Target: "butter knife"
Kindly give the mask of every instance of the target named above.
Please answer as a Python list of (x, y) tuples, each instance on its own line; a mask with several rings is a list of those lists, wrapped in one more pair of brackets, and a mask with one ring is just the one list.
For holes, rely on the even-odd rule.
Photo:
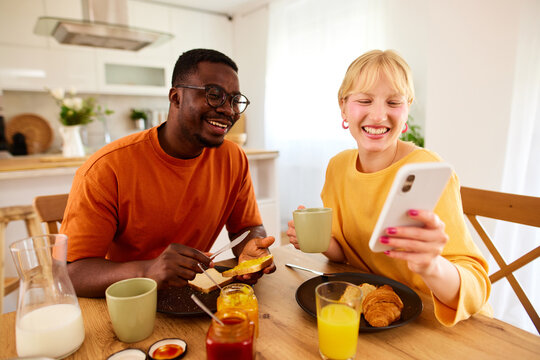
[(234, 240), (229, 243), (223, 247), (221, 248), (212, 255), (211, 255), (209, 259), (212, 260), (217, 256), (225, 251), (234, 247), (244, 240), (249, 234), (252, 230), (248, 230)]
[(221, 286), (210, 276), (199, 262), (197, 265), (210, 280), (221, 290), (222, 290)]
[(314, 273), (315, 274), (322, 276), (332, 276), (336, 274), (331, 273), (326, 273), (314, 270), (300, 266), (292, 264), (286, 264), (286, 266), (291, 268), (298, 269)]

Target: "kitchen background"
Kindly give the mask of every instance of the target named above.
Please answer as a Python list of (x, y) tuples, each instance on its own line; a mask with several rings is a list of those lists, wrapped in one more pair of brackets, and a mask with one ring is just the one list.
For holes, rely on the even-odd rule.
[[(246, 112), (247, 149), (278, 150), (277, 171), (281, 230), (285, 230), (292, 211), (299, 204), (319, 206), (325, 167), (329, 158), (340, 150), (355, 146), (349, 135), (341, 129), (336, 92), (348, 64), (361, 53), (372, 48), (393, 48), (403, 55), (413, 69), (417, 94), (411, 113), (416, 123), (422, 127), (427, 147), (437, 152), (455, 168), (463, 185), (540, 196), (540, 151), (538, 147), (540, 103), (540, 3), (536, 0), (408, 0), (334, 0), (231, 0), (227, 1), (127, 0), (129, 25), (174, 34), (170, 41), (135, 52), (59, 44), (54, 38), (35, 35), (33, 29), (39, 16), (48, 16), (81, 19), (83, 6), (78, 0), (0, 0), (0, 87), (3, 91), (4, 116), (8, 121), (17, 114), (31, 112), (44, 117), (55, 131), (55, 140), (49, 151), (59, 152), (58, 108), (44, 87), (76, 87), (81, 94), (95, 96), (100, 103), (115, 111), (108, 121), (112, 139), (116, 139), (135, 130), (128, 116), (131, 107), (142, 107), (162, 111), (168, 108), (167, 95), (172, 69), (179, 54), (194, 47), (214, 48), (231, 56), (238, 63), (241, 88), (252, 103)], [(498, 317), (534, 332), (530, 322), (517, 305), (505, 312), (510, 292), (505, 284), (496, 284), (491, 301)], [(141, 76), (131, 76), (132, 81), (144, 78), (147, 72), (161, 71), (161, 85), (150, 86), (134, 83), (114, 84), (106, 72), (116, 65), (116, 69), (135, 69)], [(518, 277), (535, 306), (540, 303), (540, 289), (531, 276), (540, 269), (534, 264), (521, 270)], [(89, 130), (98, 142), (100, 127), (96, 121)], [(532, 248), (540, 242), (540, 234), (530, 235)], [(498, 225), (488, 222), (488, 228), (497, 230)], [(515, 242), (499, 241), (515, 247)]]
[[(132, 108), (149, 110), (148, 128), (154, 123), (160, 123), (166, 120), (168, 105), (168, 98), (163, 96), (108, 95), (78, 93), (77, 96), (86, 97), (90, 96), (95, 98), (99, 104), (110, 109), (114, 109), (114, 113), (106, 117), (107, 127), (112, 141), (124, 136), (139, 131), (134, 121), (130, 119), (130, 113)], [(58, 130), (60, 125), (58, 118), (59, 108), (50, 94), (42, 92), (24, 91), (3, 91), (4, 115), (8, 120), (22, 112), (38, 114), (49, 122), (54, 131), (53, 141), (46, 153), (51, 154), (61, 153), (62, 140)], [(95, 121), (83, 127), (81, 133), (87, 152), (91, 153), (105, 144), (106, 129), (101, 121)]]

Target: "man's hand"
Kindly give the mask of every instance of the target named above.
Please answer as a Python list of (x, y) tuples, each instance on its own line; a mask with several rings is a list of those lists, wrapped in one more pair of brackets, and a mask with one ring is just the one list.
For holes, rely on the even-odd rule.
[[(268, 247), (274, 243), (275, 238), (271, 236), (263, 238), (254, 238), (249, 240), (245, 245), (241, 253), (238, 258), (240, 263), (244, 261), (250, 260), (262, 257), (270, 254)], [(238, 276), (238, 279), (246, 283), (255, 284), (260, 277), (264, 274), (268, 274), (273, 272), (277, 269), (273, 261), (271, 264), (260, 271), (255, 273), (247, 274)]]
[(171, 286), (185, 286), (189, 280), (194, 279), (195, 275), (202, 272), (196, 264), (200, 263), (207, 267), (211, 264), (210, 259), (200, 251), (183, 245), (174, 243), (169, 245), (157, 258), (151, 260), (120, 262), (115, 262), (101, 258), (88, 258), (80, 259), (67, 265), (69, 275), (78, 296), (91, 297), (103, 297), (108, 286), (117, 281), (135, 277), (146, 277), (154, 279), (160, 287)]
[(187, 285), (188, 281), (193, 280), (197, 273), (203, 273), (197, 265), (199, 263), (203, 264), (205, 268), (209, 267), (211, 261), (205, 254), (197, 250), (181, 244), (173, 243), (168, 246), (157, 258), (148, 261), (146, 267), (144, 276), (154, 279), (158, 283), (158, 287), (163, 287), (168, 285), (180, 287)]

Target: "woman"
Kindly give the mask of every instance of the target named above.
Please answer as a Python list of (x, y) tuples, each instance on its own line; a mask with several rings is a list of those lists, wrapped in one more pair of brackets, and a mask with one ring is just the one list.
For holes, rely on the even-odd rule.
[[(368, 245), (369, 239), (397, 171), (406, 163), (442, 161), (437, 154), (398, 139), (400, 134), (406, 131), (409, 108), (414, 98), (412, 75), (408, 64), (394, 51), (373, 50), (359, 57), (350, 65), (338, 93), (339, 104), (343, 121), (342, 126), (350, 131), (357, 143), (357, 149), (343, 151), (330, 160), (321, 197), (325, 206), (333, 209), (333, 226), (331, 243), (324, 255), (335, 262), (346, 262), (362, 270), (394, 279), (426, 293), (431, 293), (434, 303), (435, 315), (442, 324), (450, 326), (480, 311), (489, 314), (490, 310), (487, 300), (490, 292), (490, 284), (487, 272), (487, 263), (474, 243), (465, 225), (461, 204), (459, 180), (454, 173), (433, 212), (422, 209), (409, 209), (408, 216), (422, 222), (424, 227), (394, 227), (386, 229), (386, 235), (378, 240), (397, 249), (380, 253), (371, 252)], [(287, 233), (292, 244), (299, 249), (293, 221), (290, 221)]]

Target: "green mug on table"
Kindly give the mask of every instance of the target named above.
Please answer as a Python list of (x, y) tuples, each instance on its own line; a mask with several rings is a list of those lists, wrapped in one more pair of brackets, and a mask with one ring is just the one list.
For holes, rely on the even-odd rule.
[(140, 341), (150, 336), (153, 332), (157, 306), (157, 284), (153, 279), (145, 278), (131, 278), (119, 281), (109, 286), (106, 290), (106, 299), (108, 310), (114, 331), (120, 341), (130, 343)]
[(293, 211), (293, 217), (297, 240), (302, 252), (311, 253), (318, 253), (326, 251), (328, 249), (330, 241), (332, 228), (332, 208), (305, 208), (303, 209), (298, 209)]

